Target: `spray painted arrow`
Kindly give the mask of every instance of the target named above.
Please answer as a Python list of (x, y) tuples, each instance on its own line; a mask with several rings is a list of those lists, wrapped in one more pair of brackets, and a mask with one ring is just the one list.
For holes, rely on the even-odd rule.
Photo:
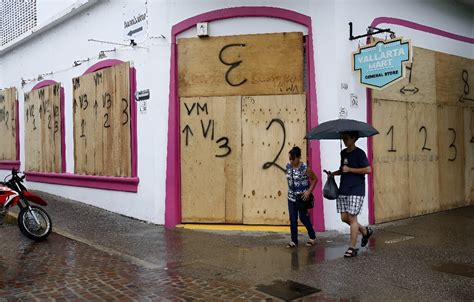
[(143, 27), (139, 27), (139, 28), (132, 30), (129, 31), (127, 35), (130, 36), (131, 36), (143, 30)]
[(190, 127), (188, 126), (190, 125), (186, 125), (183, 130), (182, 133), (186, 133), (186, 146), (188, 145), (188, 141), (189, 133), (190, 133), (192, 137), (193, 135), (193, 133)]

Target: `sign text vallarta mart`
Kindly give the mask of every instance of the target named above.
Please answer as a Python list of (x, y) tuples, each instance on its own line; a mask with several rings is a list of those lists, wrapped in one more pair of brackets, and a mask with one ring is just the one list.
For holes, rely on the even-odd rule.
[(357, 52), (353, 53), (353, 71), (359, 71), (359, 80), (361, 84), (369, 88), (380, 90), (388, 86), (405, 77), (405, 64), (412, 61), (412, 53), (411, 46), (409, 41), (404, 41), (400, 38), (387, 41), (378, 41), (373, 44), (359, 48)]

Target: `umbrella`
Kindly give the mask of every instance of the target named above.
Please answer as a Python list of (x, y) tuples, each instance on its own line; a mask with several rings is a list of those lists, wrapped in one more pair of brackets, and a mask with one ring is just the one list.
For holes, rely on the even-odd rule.
[(369, 124), (363, 122), (350, 119), (338, 119), (325, 122), (317, 126), (309, 131), (305, 138), (308, 139), (341, 139), (342, 133), (351, 131), (358, 132), (359, 137), (369, 137), (375, 135), (379, 133), (376, 129)]

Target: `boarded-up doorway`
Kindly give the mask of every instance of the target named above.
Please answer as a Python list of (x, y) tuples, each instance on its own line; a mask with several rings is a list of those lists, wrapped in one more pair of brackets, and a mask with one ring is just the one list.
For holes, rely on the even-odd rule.
[(474, 60), (450, 55), (425, 49), (414, 47), (413, 64), (408, 65), (407, 78), (381, 91), (372, 91), (373, 126), (381, 133), (373, 138), (374, 178), (374, 199), (375, 219), (376, 223), (415, 216), (472, 204), (470, 163), (473, 159), (474, 153), (471, 149), (470, 124), (470, 113), (474, 103), (474, 93), (465, 87), (474, 85)]
[[(287, 202), (287, 184), (284, 172), (288, 152), (295, 144), (306, 150), (306, 98), (304, 84), (304, 46), (302, 33), (267, 34), (183, 39), (178, 40), (181, 149), (181, 196), (182, 222), (288, 225)], [(306, 161), (306, 151), (302, 159)]]

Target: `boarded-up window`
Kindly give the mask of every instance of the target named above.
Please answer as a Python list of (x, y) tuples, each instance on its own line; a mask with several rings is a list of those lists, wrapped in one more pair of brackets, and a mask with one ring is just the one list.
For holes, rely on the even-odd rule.
[(131, 138), (130, 105), (129, 62), (120, 64), (78, 77), (73, 79), (74, 146), (75, 174), (110, 176), (131, 176)]
[(62, 162), (61, 154), (62, 150), (61, 141), (61, 117), (60, 113), (61, 109), (61, 83), (51, 85), (34, 90), (24, 95), (25, 148), (26, 170), (40, 172), (61, 172)]
[(16, 88), (7, 88), (9, 89), (0, 90), (0, 134), (2, 141), (0, 145), (0, 160), (17, 160), (16, 131), (16, 116), (17, 112), (16, 101), (16, 97), (17, 93)]

